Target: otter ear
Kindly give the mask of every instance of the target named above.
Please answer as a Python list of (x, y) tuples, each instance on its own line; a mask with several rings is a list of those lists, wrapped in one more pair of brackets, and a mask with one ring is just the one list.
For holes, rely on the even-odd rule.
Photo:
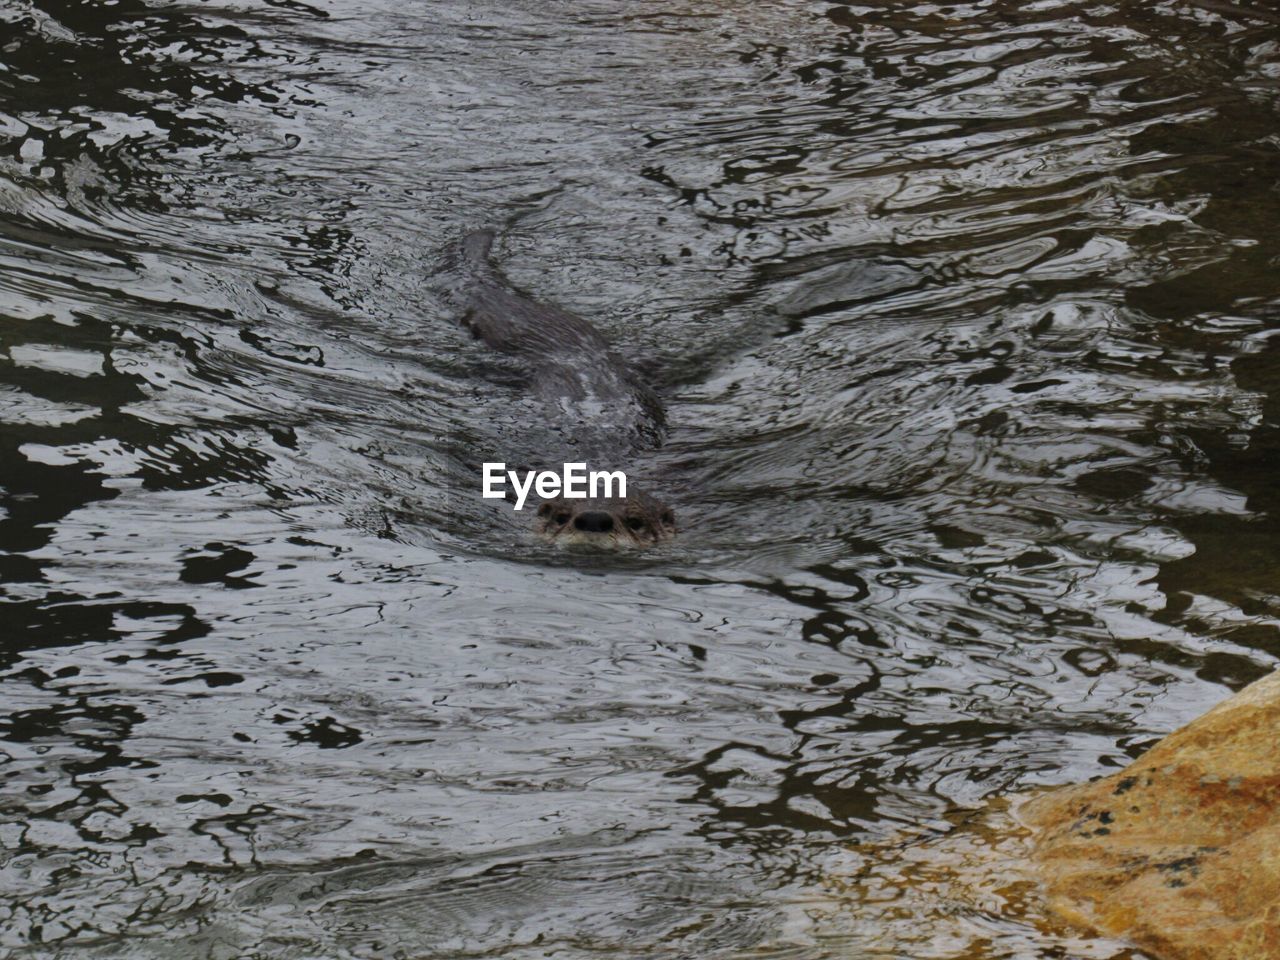
[(669, 509), (663, 511), (660, 517), (661, 522), (667, 525), (674, 525), (674, 513)]
[(552, 505), (548, 502), (544, 502), (539, 507), (537, 511), (537, 517), (545, 517), (552, 511)]

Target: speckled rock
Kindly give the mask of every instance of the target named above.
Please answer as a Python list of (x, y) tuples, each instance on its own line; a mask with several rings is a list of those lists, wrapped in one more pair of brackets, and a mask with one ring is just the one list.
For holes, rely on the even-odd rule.
[(1280, 672), (1252, 684), (1195, 721), (1165, 738), (1129, 767), (1102, 780), (1054, 790), (1020, 804), (1016, 815), (1033, 833), (1031, 857), (1041, 877), (1051, 911), (1106, 936), (1122, 937), (1163, 960), (1263, 960), (1280, 957)]

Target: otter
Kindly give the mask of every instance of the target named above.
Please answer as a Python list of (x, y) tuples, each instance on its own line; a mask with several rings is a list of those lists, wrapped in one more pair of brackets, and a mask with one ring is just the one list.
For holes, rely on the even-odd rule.
[[(520, 457), (545, 464), (585, 461), (593, 468), (622, 468), (638, 451), (660, 445), (667, 429), (662, 401), (589, 321), (557, 307), (537, 301), (516, 289), (493, 265), (490, 256), (495, 236), (492, 230), (477, 230), (464, 236), (453, 251), (450, 274), (455, 278), (452, 298), (460, 309), (462, 324), (488, 346), (516, 358), (527, 371), (530, 398), (534, 401), (535, 423), (521, 424)], [(594, 544), (606, 546), (650, 545), (670, 539), (676, 532), (674, 511), (662, 501), (628, 483), (628, 496), (544, 499), (535, 511), (535, 531), (557, 544)]]

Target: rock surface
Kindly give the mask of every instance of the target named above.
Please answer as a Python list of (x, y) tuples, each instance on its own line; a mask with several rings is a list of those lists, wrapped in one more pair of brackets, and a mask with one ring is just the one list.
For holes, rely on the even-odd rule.
[(1031, 857), (1031, 832), (1010, 814), (1011, 798), (996, 798), (977, 810), (952, 810), (938, 822), (846, 848), (825, 864), (828, 902), (809, 901), (804, 904), (805, 919), (822, 929), (825, 942), (840, 944), (825, 955), (889, 960), (982, 960), (1065, 957), (1075, 960), (1151, 960), (1125, 942), (1083, 929), (1048, 911)]
[(1051, 911), (1106, 936), (1122, 937), (1163, 960), (1263, 960), (1280, 957), (1280, 675), (1279, 671), (1252, 684), (1184, 728), (1174, 732), (1121, 772), (1097, 781), (1054, 790), (1022, 803), (1015, 812), (1033, 834), (1031, 857), (1040, 874)]

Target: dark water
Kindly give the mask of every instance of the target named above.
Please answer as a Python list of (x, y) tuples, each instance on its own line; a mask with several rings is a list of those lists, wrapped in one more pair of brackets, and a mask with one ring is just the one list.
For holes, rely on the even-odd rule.
[[(1276, 662), (1280, 608), (1280, 13), (1264, 0), (823, 3), (242, 0), (177, 3), (0, 1), (0, 872), (0, 948), (19, 958), (1113, 957), (1108, 944), (1051, 942), (1028, 926), (972, 911), (986, 952), (965, 953), (903, 917), (893, 885), (848, 894), (826, 882), (839, 853), (1007, 791), (1103, 774)], [(666, 551), (590, 565), (548, 552), (518, 522), (445, 481), (446, 454), (510, 423), (513, 385), (441, 312), (430, 281), (444, 243), (481, 224), (499, 226), (504, 269), (525, 288), (590, 318), (650, 370), (666, 396), (672, 436), (643, 466), (663, 476), (684, 531)]]

